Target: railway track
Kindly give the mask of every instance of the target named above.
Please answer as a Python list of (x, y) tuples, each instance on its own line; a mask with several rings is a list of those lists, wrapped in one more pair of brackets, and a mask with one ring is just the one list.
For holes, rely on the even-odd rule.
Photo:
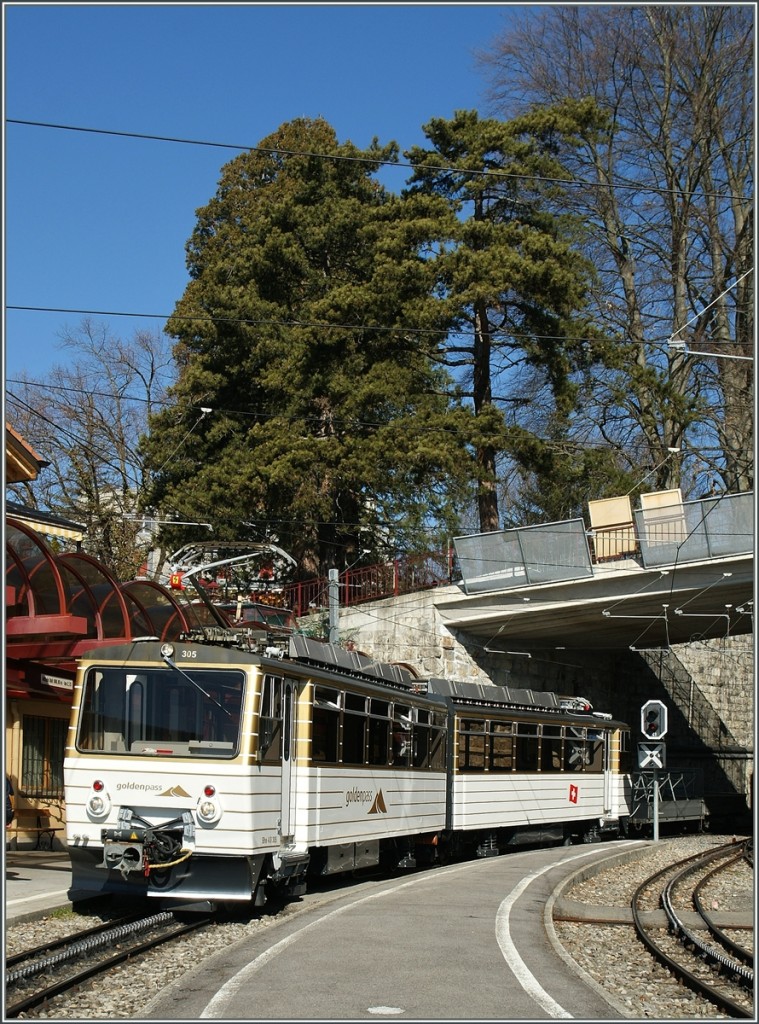
[[(731, 1017), (753, 1019), (753, 952), (716, 925), (703, 897), (717, 875), (748, 861), (747, 867), (753, 863), (750, 841), (723, 845), (695, 855), (659, 871), (643, 881), (636, 890), (631, 901), (633, 920), (638, 936), (653, 956), (685, 985)], [(655, 927), (646, 921), (646, 910), (663, 908), (667, 919), (667, 928)]]
[(179, 921), (171, 911), (147, 915), (133, 915), (104, 923), (6, 958), (6, 996), (5, 1019), (13, 1019), (45, 1005), (58, 996), (69, 994), (120, 963), (137, 957), (165, 943), (207, 926), (212, 921), (209, 916), (194, 917), (191, 921)]

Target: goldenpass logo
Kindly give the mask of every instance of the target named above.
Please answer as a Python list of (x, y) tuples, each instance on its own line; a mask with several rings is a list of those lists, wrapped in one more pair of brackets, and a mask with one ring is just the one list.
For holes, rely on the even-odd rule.
[(346, 791), (345, 798), (346, 807), (353, 803), (369, 803), (371, 800), (371, 805), (367, 813), (370, 814), (387, 813), (387, 808), (382, 791), (378, 790), (376, 795), (371, 791), (354, 787), (350, 790)]

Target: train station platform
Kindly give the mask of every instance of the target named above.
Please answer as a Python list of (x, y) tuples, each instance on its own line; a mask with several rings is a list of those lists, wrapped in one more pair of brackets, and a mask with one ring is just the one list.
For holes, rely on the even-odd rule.
[(64, 851), (49, 851), (26, 849), (13, 849), (5, 852), (5, 918), (8, 923), (32, 919), (62, 907), (70, 906), (67, 893), (71, 883), (71, 867), (68, 853)]
[[(64, 851), (49, 851), (30, 849), (10, 849), (5, 852), (5, 919), (9, 923), (35, 919), (71, 905), (67, 895), (71, 884), (71, 869), (69, 855)], [(577, 915), (581, 918), (589, 912), (587, 907), (559, 898), (557, 908), (559, 915)], [(620, 920), (626, 920), (630, 913), (622, 910)], [(598, 851), (601, 855), (606, 847), (598, 846)]]
[[(5, 859), (5, 919), (9, 923), (35, 919), (71, 905), (67, 895), (71, 882), (70, 856), (64, 851), (42, 851), (27, 849), (6, 850)], [(592, 921), (609, 924), (632, 924), (631, 908), (589, 906), (566, 897), (569, 880), (578, 880), (567, 875), (557, 886), (552, 899), (552, 912), (555, 919), (569, 921)], [(714, 913), (715, 922), (721, 927), (751, 928), (753, 924), (753, 909), (747, 908), (744, 912)], [(589, 877), (606, 867), (609, 849), (604, 843), (592, 848), (596, 853), (582, 877)], [(621, 863), (638, 855), (641, 843), (630, 843), (630, 849), (626, 854), (623, 847), (617, 849), (617, 857)], [(649, 923), (666, 927), (668, 921), (663, 910), (646, 912)], [(703, 925), (695, 912), (687, 915), (689, 923), (695, 928)]]

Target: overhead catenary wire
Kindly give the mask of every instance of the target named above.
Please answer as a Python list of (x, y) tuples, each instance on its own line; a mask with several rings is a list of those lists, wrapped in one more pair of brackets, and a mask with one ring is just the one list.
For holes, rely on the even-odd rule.
[[(16, 378), (8, 378), (5, 384), (16, 384), (22, 387), (32, 387), (109, 399), (120, 398), (118, 400), (174, 408), (173, 404), (167, 399), (142, 397), (125, 394), (117, 396), (110, 392), (89, 390), (50, 384), (44, 381), (27, 380)], [(582, 440), (543, 438), (546, 445), (559, 453), (581, 452), (591, 449), (618, 451), (612, 442), (604, 440)], [(217, 407), (215, 411), (222, 415), (267, 422), (273, 419), (284, 420), (281, 413)], [(335, 426), (350, 429), (360, 427), (369, 429), (393, 425), (392, 421), (371, 420), (349, 417), (333, 419)], [(625, 451), (642, 454), (651, 453), (658, 450), (658, 446), (644, 441), (636, 442), (625, 441)], [(441, 424), (430, 426), (419, 424), (414, 427), (420, 433), (455, 432), (459, 429), (455, 425)], [(312, 415), (286, 417), (290, 424), (313, 422), (319, 424), (323, 422), (321, 417)], [(700, 446), (698, 452), (678, 449), (683, 456), (702, 455), (711, 452), (718, 453), (722, 450), (716, 446)], [(35, 409), (11, 391), (6, 391), (6, 399), (36, 413)], [(57, 425), (52, 419), (46, 419), (51, 426)]]
[(670, 195), (724, 199), (728, 201), (748, 200), (752, 197), (729, 192), (713, 191), (693, 191), (669, 187), (649, 185), (638, 182), (606, 182), (561, 178), (524, 172), (500, 171), (496, 169), (463, 169), (444, 164), (429, 164), (417, 165), (410, 161), (391, 160), (375, 157), (322, 153), (306, 150), (291, 150), (275, 147), (264, 147), (247, 144), (191, 139), (172, 136), (14, 118), (6, 118), (6, 124), (158, 142), (226, 149), (279, 156), (308, 158), (415, 170), (419, 169), (429, 172), (455, 173), (468, 176), (510, 180), (527, 180), (574, 187), (608, 189), (621, 189)]
[[(221, 317), (208, 314), (199, 315), (190, 314), (88, 309), (84, 308), (6, 304), (4, 309), (22, 312), (31, 312), (164, 320), (174, 319), (184, 321), (218, 324), (236, 324), (260, 327), (287, 327), (318, 330), (339, 330), (355, 332), (393, 332), (405, 335), (459, 336), (464, 333), (461, 329), (449, 330), (445, 328), (418, 328), (403, 324), (393, 325), (358, 323), (340, 323), (325, 321), (262, 319), (238, 317)], [(504, 328), (493, 328), (488, 332), (492, 337), (501, 335), (518, 340), (528, 340), (538, 342), (557, 342), (596, 345), (617, 343), (625, 346), (640, 347), (665, 348), (668, 343), (667, 337), (639, 342), (609, 338), (543, 334), (515, 331)]]
[(210, 408), (202, 408), (200, 416), (190, 429), (187, 431), (180, 441), (157, 470), (152, 471), (156, 476), (164, 469), (184, 444), (187, 439), (197, 428), (200, 424), (212, 411)]
[(697, 320), (752, 272), (754, 268), (750, 268), (726, 288), (711, 302), (698, 312), (672, 334), (668, 340), (669, 347), (676, 351), (682, 351), (685, 355), (711, 356), (730, 359), (753, 361), (754, 356), (745, 356), (727, 353), (695, 351), (690, 349), (684, 340), (675, 340), (676, 336)]

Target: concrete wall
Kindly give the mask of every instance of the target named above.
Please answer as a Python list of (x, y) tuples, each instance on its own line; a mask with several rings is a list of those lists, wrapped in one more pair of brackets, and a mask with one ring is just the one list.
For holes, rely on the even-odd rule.
[(631, 724), (633, 746), (643, 739), (640, 730), (640, 708), (649, 699), (662, 699), (669, 707), (669, 726), (666, 738), (668, 768), (690, 769), (702, 774), (707, 813), (713, 817), (742, 818), (752, 806), (754, 729), (754, 656), (752, 635), (677, 645), (667, 651), (602, 650), (498, 653), (498, 638), (485, 643), (479, 638), (449, 631), (436, 611), (436, 591), (432, 590), (340, 609), (339, 625), (341, 641), (352, 640), (357, 650), (381, 661), (402, 662), (412, 667), (421, 675), (526, 688), (588, 698), (596, 710), (605, 711)]

